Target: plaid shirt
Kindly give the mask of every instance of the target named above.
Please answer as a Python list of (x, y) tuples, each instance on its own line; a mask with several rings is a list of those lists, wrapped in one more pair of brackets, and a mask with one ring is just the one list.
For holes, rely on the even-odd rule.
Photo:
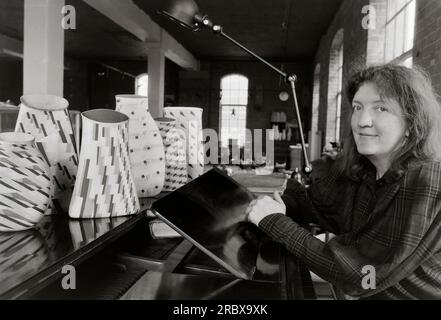
[[(278, 213), (265, 217), (258, 225), (274, 240), (284, 245), (289, 251), (300, 259), (311, 271), (340, 288), (344, 293), (353, 297), (383, 299), (441, 299), (441, 161), (430, 161), (411, 168), (401, 175), (388, 172), (376, 182), (373, 166), (359, 181), (346, 179), (334, 169), (327, 177), (320, 180), (306, 189), (290, 178), (283, 199), (287, 207), (287, 216)], [(309, 232), (299, 225), (308, 222), (316, 223), (338, 236), (325, 243), (317, 239)], [(362, 270), (364, 266), (371, 266), (375, 268), (375, 289), (365, 287), (370, 275), (374, 275), (371, 271)]]

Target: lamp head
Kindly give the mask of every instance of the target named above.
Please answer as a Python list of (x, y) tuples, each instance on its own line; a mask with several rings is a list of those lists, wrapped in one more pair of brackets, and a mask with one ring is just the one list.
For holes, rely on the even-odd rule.
[(169, 0), (164, 7), (165, 9), (157, 11), (161, 14), (167, 17), (171, 20), (192, 31), (199, 31), (201, 27), (204, 28), (212, 28), (213, 24), (210, 20), (207, 15), (201, 14), (197, 5), (194, 0)]
[(169, 0), (164, 7), (164, 9), (157, 11), (161, 14), (164, 15), (173, 21), (180, 24), (182, 26), (193, 31), (199, 31), (199, 23), (196, 17), (200, 17), (199, 9), (196, 3), (192, 0)]

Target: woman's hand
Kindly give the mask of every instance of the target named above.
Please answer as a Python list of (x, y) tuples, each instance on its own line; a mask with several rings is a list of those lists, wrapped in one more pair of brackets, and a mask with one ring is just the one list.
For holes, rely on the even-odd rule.
[(274, 199), (268, 196), (260, 197), (257, 199), (252, 201), (249, 205), (246, 211), (248, 215), (248, 220), (252, 223), (258, 226), (261, 220), (267, 216), (272, 214), (279, 213), (286, 214), (286, 207), (278, 192), (274, 192)]

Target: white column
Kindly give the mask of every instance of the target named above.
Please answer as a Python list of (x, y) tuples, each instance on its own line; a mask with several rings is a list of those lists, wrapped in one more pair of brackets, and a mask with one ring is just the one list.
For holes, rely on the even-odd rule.
[(164, 98), (164, 90), (165, 68), (165, 54), (162, 48), (159, 46), (157, 47), (149, 47), (148, 54), (148, 88), (149, 106), (150, 112), (154, 118), (163, 116)]
[(62, 27), (62, 20), (63, 18), (62, 9), (65, 4), (65, 0), (24, 0), (24, 53), (23, 76), (23, 94), (29, 94), (36, 93), (63, 96), (64, 49), (64, 30)]

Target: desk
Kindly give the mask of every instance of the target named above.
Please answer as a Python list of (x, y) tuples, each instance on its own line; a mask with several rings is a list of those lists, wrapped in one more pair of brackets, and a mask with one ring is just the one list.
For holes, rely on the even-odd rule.
[[(254, 299), (315, 299), (308, 271), (294, 258), (286, 253), (283, 248), (271, 242), (263, 243), (257, 260), (255, 277), (250, 281), (239, 280), (200, 251), (192, 246), (185, 246), (186, 250), (179, 252), (183, 244), (183, 238), (155, 240), (150, 235), (148, 227), (149, 220), (144, 211), (136, 215), (107, 219), (83, 220), (74, 220), (62, 215), (46, 217), (38, 226), (38, 230), (16, 233), (0, 233), (0, 299), (229, 299), (233, 300)], [(74, 265), (77, 271), (77, 289), (70, 291), (61, 289), (62, 268), (66, 265)], [(148, 208), (155, 199), (148, 199), (144, 204)], [(138, 288), (152, 288), (147, 292), (140, 292)]]

